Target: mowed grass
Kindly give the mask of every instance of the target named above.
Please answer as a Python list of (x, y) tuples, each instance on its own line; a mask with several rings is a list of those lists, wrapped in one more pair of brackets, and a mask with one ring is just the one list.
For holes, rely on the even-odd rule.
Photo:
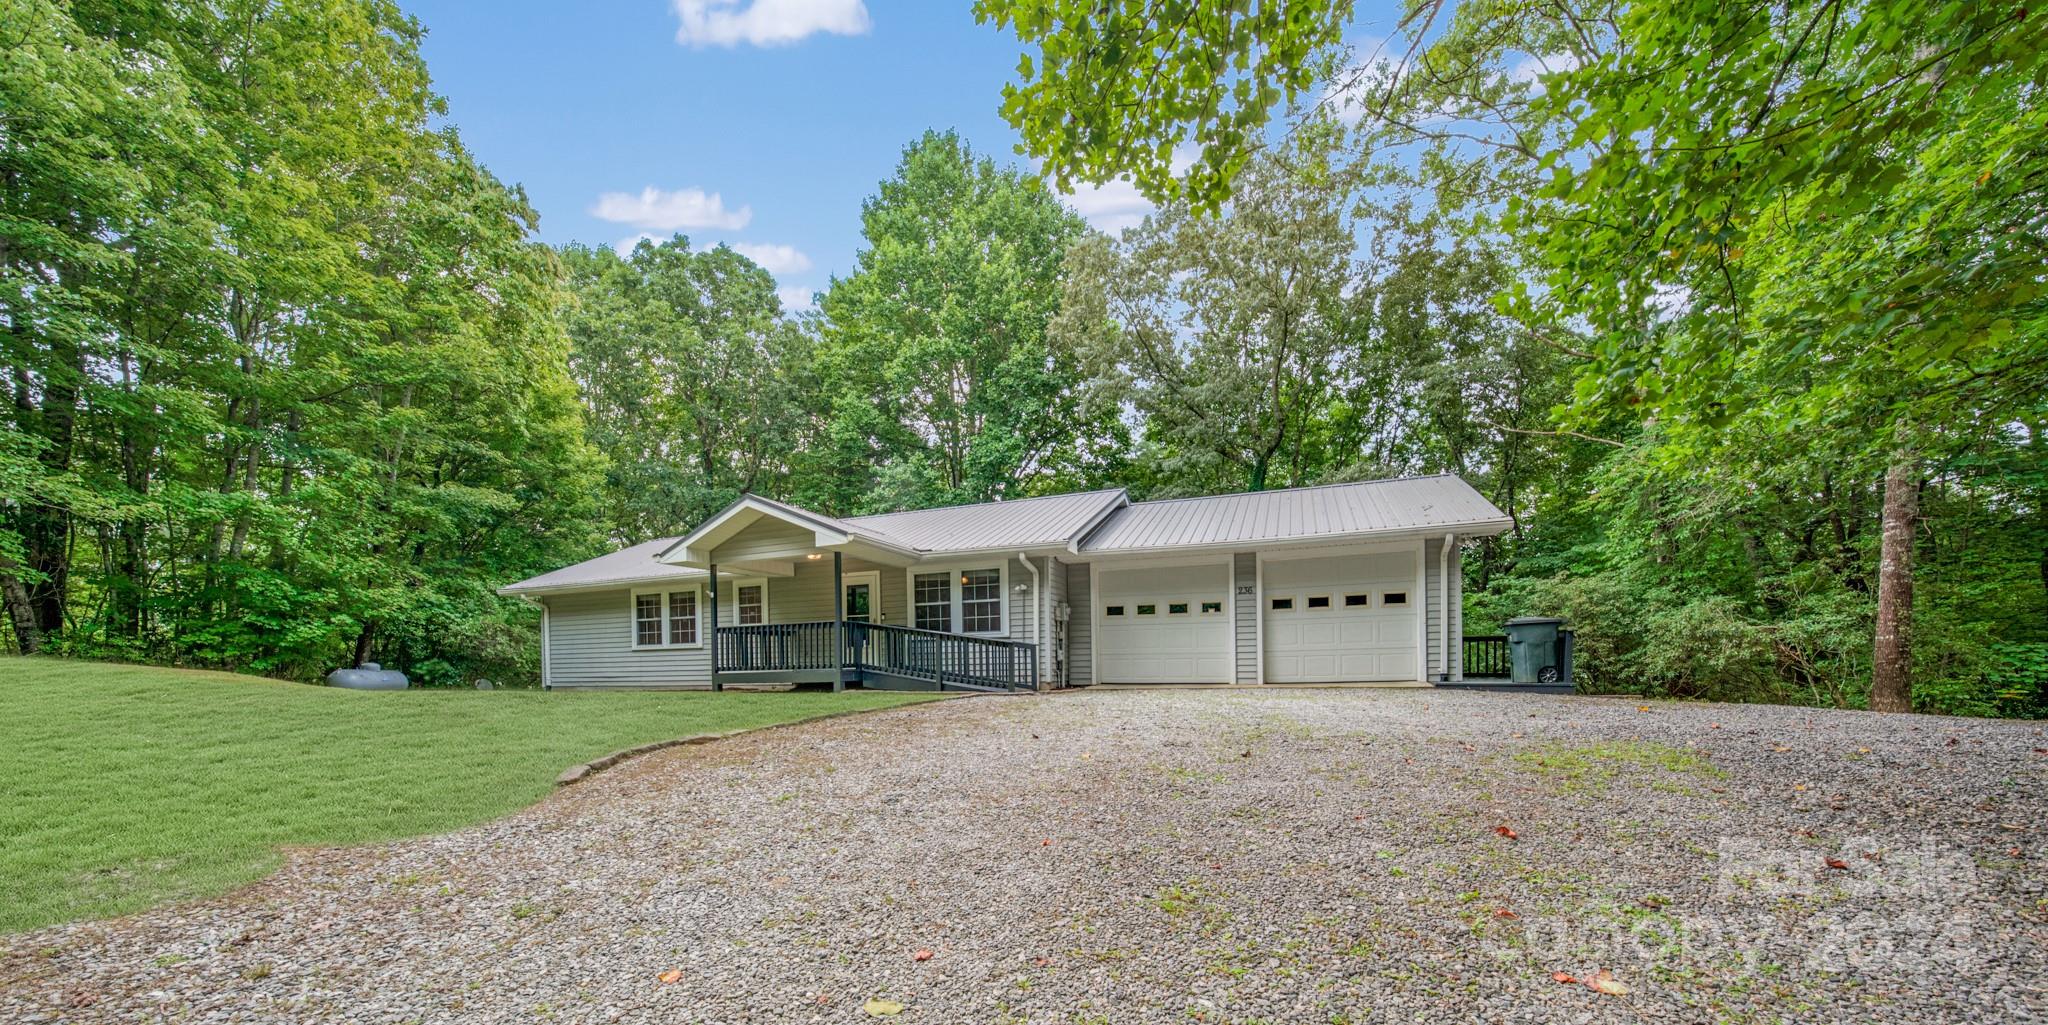
[(133, 912), (160, 903), (215, 894), (259, 878), (279, 866), (283, 847), (358, 843), (442, 831), (498, 817), (540, 799), (564, 768), (620, 748), (692, 734), (787, 722), (850, 709), (875, 709), (930, 699), (932, 695), (874, 692), (576, 693), (443, 691), (359, 692), (229, 674), (0, 656), (0, 932)]

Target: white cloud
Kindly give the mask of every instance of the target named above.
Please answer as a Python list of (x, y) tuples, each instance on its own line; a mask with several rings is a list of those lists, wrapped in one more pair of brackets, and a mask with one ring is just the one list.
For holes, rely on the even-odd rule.
[(785, 313), (793, 314), (816, 308), (815, 290), (807, 286), (785, 286), (777, 289), (777, 294)]
[(1079, 185), (1065, 197), (1067, 203), (1096, 229), (1114, 235), (1139, 224), (1156, 208), (1130, 180), (1118, 179), (1099, 185)]
[(731, 248), (776, 276), (806, 271), (812, 267), (812, 262), (808, 256), (793, 246), (781, 244), (743, 243), (731, 243)]
[(863, 0), (673, 0), (673, 7), (680, 23), (675, 37), (679, 44), (695, 47), (710, 45), (730, 48), (742, 43), (763, 47), (793, 44), (817, 32), (851, 36), (865, 35), (872, 26)]
[(649, 186), (637, 194), (614, 192), (603, 193), (588, 212), (601, 220), (628, 225), (645, 231), (668, 232), (689, 229), (711, 228), (729, 230), (744, 228), (751, 221), (751, 208), (744, 205), (732, 210), (727, 209), (719, 193), (707, 193), (697, 187), (668, 191)]
[(1546, 56), (1531, 55), (1524, 58), (1510, 70), (1510, 81), (1533, 84), (1532, 94), (1539, 95), (1546, 90), (1540, 80), (1544, 74), (1567, 72), (1577, 69), (1581, 62), (1576, 55), (1568, 52)]

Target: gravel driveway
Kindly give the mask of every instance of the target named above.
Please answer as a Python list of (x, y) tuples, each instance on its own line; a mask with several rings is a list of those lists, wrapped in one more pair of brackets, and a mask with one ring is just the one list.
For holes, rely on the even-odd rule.
[[(936, 1022), (1671, 1022), (2048, 1020), (2048, 753), (2042, 725), (1756, 707), (1402, 690), (1191, 691), (1173, 689), (959, 700), (815, 723), (641, 757), (494, 824), (433, 838), (304, 855), (267, 881), (225, 898), (125, 919), (0, 938), (0, 1021), (693, 1022), (875, 1021)], [(1604, 969), (1625, 993), (1605, 995), (1584, 984)]]

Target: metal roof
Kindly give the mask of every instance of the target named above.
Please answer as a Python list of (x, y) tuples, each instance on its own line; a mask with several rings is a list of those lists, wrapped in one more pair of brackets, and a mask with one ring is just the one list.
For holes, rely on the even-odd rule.
[(572, 590), (600, 586), (699, 578), (706, 576), (703, 570), (660, 563), (654, 558), (678, 539), (671, 537), (652, 540), (527, 579), (500, 589), (498, 593), (506, 595)]
[(1497, 533), (1509, 524), (1507, 516), (1457, 476), (1447, 474), (1292, 489), (1134, 503), (1114, 513), (1082, 542), (1079, 550), (1086, 554), (1348, 538), (1371, 534), (1432, 532)]
[(844, 518), (843, 522), (858, 532), (876, 533), (923, 553), (937, 554), (952, 551), (976, 551), (1065, 545), (1102, 517), (1104, 513), (1127, 500), (1122, 488), (1098, 491)]

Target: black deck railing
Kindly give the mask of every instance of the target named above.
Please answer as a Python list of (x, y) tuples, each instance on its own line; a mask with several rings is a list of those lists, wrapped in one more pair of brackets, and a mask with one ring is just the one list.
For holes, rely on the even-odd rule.
[(717, 667), (720, 672), (799, 671), (815, 670), (828, 672), (845, 661), (834, 657), (834, 623), (825, 621), (721, 627), (716, 630)]
[(849, 655), (860, 668), (935, 682), (942, 687), (965, 686), (974, 689), (1034, 689), (1037, 676), (1037, 648), (1029, 643), (932, 631), (884, 624), (859, 622), (849, 623)]
[(930, 682), (941, 689), (1009, 690), (1034, 689), (1037, 676), (1037, 648), (1028, 643), (855, 621), (843, 622), (844, 650), (834, 657), (835, 622), (823, 621), (719, 627), (715, 632), (715, 663), (718, 674), (792, 674), (817, 672), (828, 677), (834, 672), (877, 673)]
[(1507, 636), (1503, 635), (1465, 635), (1463, 639), (1463, 672), (1466, 677), (1511, 677), (1511, 659)]

